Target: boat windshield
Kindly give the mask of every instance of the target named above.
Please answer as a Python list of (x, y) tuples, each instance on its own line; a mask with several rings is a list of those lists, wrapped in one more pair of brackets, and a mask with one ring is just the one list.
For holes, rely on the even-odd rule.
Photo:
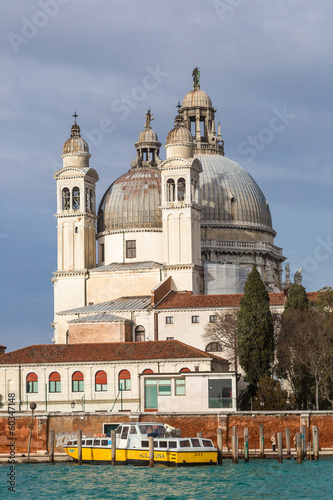
[(139, 427), (141, 434), (145, 434), (147, 435), (153, 433), (157, 435), (162, 435), (166, 433), (166, 429), (165, 429), (164, 425), (160, 425), (149, 424), (145, 425), (139, 425)]

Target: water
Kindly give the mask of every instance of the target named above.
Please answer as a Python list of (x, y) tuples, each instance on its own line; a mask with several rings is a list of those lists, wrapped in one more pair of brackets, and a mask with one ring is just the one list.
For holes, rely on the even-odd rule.
[(317, 462), (309, 461), (298, 464), (293, 460), (285, 461), (281, 465), (274, 460), (253, 460), (248, 463), (241, 462), (235, 466), (229, 460), (225, 460), (222, 467), (168, 468), (157, 467), (153, 468), (145, 467), (121, 466), (114, 467), (108, 466), (87, 465), (79, 466), (73, 463), (55, 464), (16, 464), (16, 493), (8, 492), (6, 483), (9, 466), (0, 466), (0, 499), (45, 500), (75, 499), (86, 500), (122, 499), (141, 500), (172, 500), (271, 499), (333, 499), (333, 459), (327, 458)]

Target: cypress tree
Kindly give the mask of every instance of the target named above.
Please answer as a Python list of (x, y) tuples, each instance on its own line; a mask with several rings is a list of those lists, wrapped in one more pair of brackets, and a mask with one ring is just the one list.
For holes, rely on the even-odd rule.
[(274, 331), (272, 318), (269, 306), (269, 297), (258, 271), (254, 266), (248, 277), (244, 289), (244, 293), (240, 303), (240, 309), (238, 323), (238, 355), (240, 364), (246, 374), (247, 381), (256, 385), (259, 379), (264, 376), (270, 374), (270, 366), (274, 359)]
[(284, 313), (289, 310), (309, 310), (309, 301), (305, 289), (302, 285), (293, 284), (289, 290), (287, 301), (285, 306)]

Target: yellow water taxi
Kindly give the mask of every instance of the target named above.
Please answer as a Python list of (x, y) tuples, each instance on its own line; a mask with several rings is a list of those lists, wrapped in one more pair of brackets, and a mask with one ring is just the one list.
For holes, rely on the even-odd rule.
[[(178, 437), (173, 435), (172, 428), (163, 424), (156, 423), (128, 423), (120, 424), (116, 430), (116, 465), (149, 465), (149, 436), (154, 436), (154, 461), (156, 465), (180, 466), (217, 465), (217, 451), (212, 441), (201, 437), (190, 438), (186, 437)], [(111, 462), (111, 437), (92, 438), (82, 437), (82, 461), (86, 463), (106, 464)], [(67, 442), (64, 448), (65, 452), (76, 461), (78, 460), (78, 453), (77, 440)]]

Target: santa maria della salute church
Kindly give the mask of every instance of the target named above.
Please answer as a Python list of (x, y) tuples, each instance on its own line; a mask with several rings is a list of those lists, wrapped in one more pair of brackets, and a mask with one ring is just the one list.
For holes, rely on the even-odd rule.
[[(79, 125), (75, 121), (70, 136), (63, 146), (63, 167), (54, 175), (57, 185), (58, 268), (53, 279), (55, 296), (54, 341), (58, 343), (79, 342), (78, 331), (82, 332), (82, 341), (117, 340), (112, 336), (123, 334), (123, 338), (135, 340), (135, 330), (141, 340), (160, 339), (156, 323), (146, 309), (140, 325), (135, 318), (147, 298), (151, 306), (151, 295), (160, 301), (171, 292), (199, 295), (241, 294), (248, 274), (255, 264), (269, 292), (282, 291), (282, 249), (273, 244), (276, 233), (273, 228), (269, 205), (258, 185), (244, 169), (224, 156), (224, 142), (221, 136), (220, 124), (216, 127), (214, 107), (210, 98), (200, 87), (198, 68), (193, 71), (193, 88), (184, 98), (173, 127), (165, 138), (166, 160), (160, 158), (161, 145), (151, 123), (153, 116), (149, 109), (146, 115), (144, 128), (135, 144), (136, 156), (129, 169), (108, 187), (97, 209), (94, 184), (100, 179), (95, 169), (90, 166), (90, 156), (87, 142), (81, 137)], [(83, 333), (86, 315), (95, 315), (101, 338), (89, 328)], [(116, 315), (126, 306), (131, 311), (131, 316)], [(201, 340), (197, 345), (203, 347)]]
[(70, 137), (63, 146), (63, 167), (55, 173), (57, 200), (57, 268), (52, 279), (54, 290), (53, 344), (26, 347), (9, 353), (0, 352), (0, 395), (6, 402), (6, 394), (18, 393), (20, 409), (33, 400), (41, 411), (69, 412), (80, 401), (82, 411), (180, 412), (233, 411), (237, 408), (236, 375), (231, 358), (218, 341), (204, 336), (207, 326), (233, 313), (239, 305), (247, 276), (255, 265), (269, 293), (272, 313), (281, 314), (286, 298), (283, 289), (291, 285), (288, 266), (282, 287), (282, 249), (274, 245), (275, 236), (268, 202), (253, 178), (241, 167), (225, 157), (220, 125), (215, 122), (215, 109), (209, 96), (201, 89), (198, 68), (193, 71), (193, 88), (185, 96), (165, 141), (166, 160), (160, 158), (161, 143), (152, 127), (153, 114), (149, 109), (145, 117), (145, 124), (135, 144), (136, 154), (129, 168), (124, 165), (124, 173), (108, 187), (98, 206), (95, 190), (99, 176), (91, 161), (88, 144), (81, 136), (76, 114)]

